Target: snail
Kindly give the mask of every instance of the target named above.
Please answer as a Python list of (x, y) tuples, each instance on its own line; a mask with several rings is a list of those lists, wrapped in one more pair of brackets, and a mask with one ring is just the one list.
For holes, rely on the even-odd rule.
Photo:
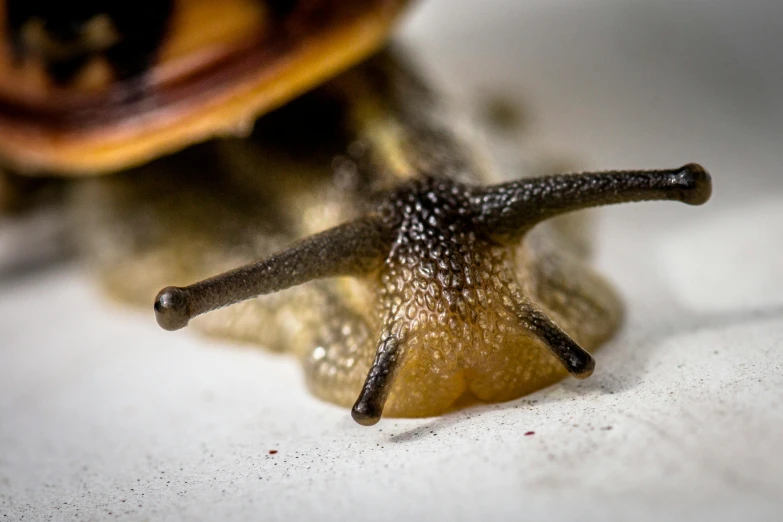
[[(158, 325), (175, 331), (191, 323), (210, 334), (258, 343), (299, 357), (309, 388), (317, 397), (348, 407), (358, 424), (373, 425), (384, 416), (434, 416), (471, 401), (499, 402), (514, 399), (568, 376), (588, 378), (596, 365), (591, 353), (619, 328), (623, 306), (611, 286), (589, 266), (589, 257), (559, 216), (590, 207), (635, 201), (668, 200), (701, 206), (711, 195), (711, 177), (698, 163), (667, 170), (630, 170), (509, 177), (470, 134), (452, 106), (429, 85), (401, 49), (384, 41), (407, 2), (398, 0), (350, 1), (324, 0), (137, 2), (133, 8), (84, 5), (73, 13), (55, 3), (6, 1), (7, 55), (0, 68), (0, 155), (14, 175), (58, 172), (71, 175), (116, 172), (75, 183), (68, 199), (77, 216), (79, 241), (97, 259), (100, 278), (113, 296), (142, 303), (152, 300)], [(196, 143), (229, 133), (240, 136)]]

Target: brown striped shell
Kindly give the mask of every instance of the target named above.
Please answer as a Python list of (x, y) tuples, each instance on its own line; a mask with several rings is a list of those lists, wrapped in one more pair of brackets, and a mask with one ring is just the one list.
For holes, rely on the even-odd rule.
[(216, 135), (244, 133), (257, 116), (280, 105), (357, 62), (381, 46), (408, 0), (143, 0), (110, 2), (95, 0), (60, 2), (53, 0), (0, 0), (0, 160), (26, 172), (91, 173), (109, 171), (140, 163)]

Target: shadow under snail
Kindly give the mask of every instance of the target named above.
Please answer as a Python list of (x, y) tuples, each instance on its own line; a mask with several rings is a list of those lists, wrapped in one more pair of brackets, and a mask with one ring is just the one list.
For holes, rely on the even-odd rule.
[[(545, 175), (532, 162), (511, 181), (453, 110), (421, 77), (399, 49), (382, 44), (406, 1), (180, 1), (67, 7), (51, 2), (2, 2), (7, 44), (0, 65), (0, 152), (11, 175), (121, 171), (68, 184), (65, 199), (74, 223), (74, 238), (95, 262), (104, 286), (118, 299), (147, 304), (161, 286), (153, 305), (159, 326), (174, 331), (192, 323), (206, 332), (294, 353), (301, 360), (309, 388), (320, 398), (350, 407), (358, 424), (374, 425), (382, 416), (435, 416), (469, 400), (508, 401), (571, 375), (586, 379), (596, 365), (590, 352), (614, 334), (622, 317), (620, 301), (609, 285), (589, 267), (586, 254), (558, 216), (589, 207), (634, 201), (672, 200), (700, 206), (711, 197), (711, 177), (696, 163), (673, 169)], [(191, 146), (210, 137), (240, 134)]]

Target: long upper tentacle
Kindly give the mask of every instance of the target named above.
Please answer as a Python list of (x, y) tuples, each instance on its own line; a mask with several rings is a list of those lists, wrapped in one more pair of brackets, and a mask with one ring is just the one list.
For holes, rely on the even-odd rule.
[(479, 190), (473, 197), (473, 203), (478, 209), (479, 217), (477, 225), (492, 236), (498, 238), (518, 239), (535, 224), (563, 213), (598, 206), (635, 201), (658, 200), (676, 200), (692, 205), (704, 204), (711, 195), (711, 177), (700, 165), (692, 163), (677, 169), (665, 170), (618, 171), (556, 175), (516, 181), (492, 186)]
[(206, 312), (258, 296), (275, 292), (319, 278), (365, 274), (377, 268), (387, 255), (393, 240), (389, 230), (378, 219), (365, 218), (339, 226), (305, 239), (291, 248), (269, 258), (255, 262), (186, 287), (167, 287), (160, 291), (155, 302), (156, 319), (159, 325), (166, 330), (175, 330), (185, 327), (191, 318)]

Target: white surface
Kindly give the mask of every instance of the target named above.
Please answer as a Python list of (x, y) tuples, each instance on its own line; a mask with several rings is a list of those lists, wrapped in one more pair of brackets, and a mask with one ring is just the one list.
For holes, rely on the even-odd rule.
[(528, 107), (533, 131), (551, 150), (566, 151), (596, 167), (669, 166), (699, 160), (712, 171), (715, 184), (714, 200), (700, 209), (665, 203), (611, 208), (602, 214), (600, 264), (628, 298), (628, 318), (621, 334), (597, 354), (599, 368), (587, 382), (568, 381), (521, 400), (424, 420), (384, 420), (374, 429), (354, 425), (347, 411), (309, 397), (293, 359), (210, 342), (188, 333), (172, 334), (158, 330), (150, 313), (130, 311), (101, 301), (87, 274), (74, 267), (5, 279), (0, 287), (0, 520), (222, 520), (431, 520), (440, 514), (454, 520), (782, 520), (783, 516), (783, 298), (781, 278), (783, 202), (783, 105), (782, 4), (777, 1), (524, 1), (458, 2), (442, 0), (427, 3), (406, 27), (406, 38), (421, 45), (424, 55), (469, 92), (479, 88), (518, 94)]

